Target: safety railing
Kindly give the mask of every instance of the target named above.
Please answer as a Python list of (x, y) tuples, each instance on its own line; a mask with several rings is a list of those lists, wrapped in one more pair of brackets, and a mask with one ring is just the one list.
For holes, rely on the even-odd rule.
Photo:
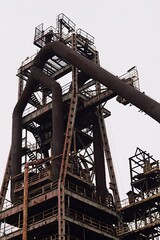
[(86, 99), (87, 98), (90, 99), (96, 96), (97, 94), (97, 90), (95, 89), (95, 85), (92, 86), (87, 88), (86, 88), (81, 91), (80, 90), (80, 94), (84, 95)]
[(17, 76), (21, 77), (21, 75), (23, 72), (25, 70), (31, 67), (31, 63), (32, 64), (34, 59), (37, 54), (37, 53), (33, 55), (29, 57), (28, 57), (23, 61), (22, 61), (21, 65), (18, 70), (17, 75)]
[(142, 193), (136, 194), (135, 193), (134, 200), (131, 204), (131, 202), (129, 202), (129, 198), (127, 198), (121, 201), (121, 205), (122, 209), (124, 207), (130, 206), (128, 205), (137, 203), (140, 204), (142, 200), (143, 201), (149, 199), (149, 198), (157, 195), (158, 194), (160, 194), (160, 186), (158, 186), (158, 187), (150, 189), (149, 190)]
[(85, 100), (85, 106), (89, 106), (87, 105), (92, 104), (95, 102), (102, 100), (107, 97), (108, 97), (112, 94), (114, 93), (111, 91), (105, 86), (101, 84), (99, 89), (97, 90), (96, 86), (96, 82), (92, 80), (92, 81), (89, 82), (81, 88), (79, 92), (81, 96), (84, 96)]
[(88, 88), (84, 90), (80, 93), (83, 94), (84, 94), (85, 97), (92, 98), (95, 96), (96, 96), (97, 91), (95, 90), (97, 89)]
[(78, 194), (79, 195), (83, 196), (92, 200), (95, 200), (96, 198), (96, 194), (95, 192), (90, 190), (90, 191), (86, 189), (85, 188), (72, 183), (68, 181), (66, 181), (66, 188), (71, 191)]
[(68, 18), (65, 14), (61, 13), (57, 16), (57, 26), (59, 33), (60, 31), (61, 25), (65, 26), (69, 31), (70, 32), (74, 32), (75, 30), (75, 23)]
[(105, 206), (105, 207), (114, 208), (116, 207), (114, 206), (112, 201), (108, 201), (106, 198), (106, 202), (102, 202), (101, 199), (101, 197), (97, 197), (96, 192), (93, 188), (93, 190), (85, 189), (85, 188), (78, 185), (72, 183), (68, 181), (66, 181), (66, 186), (65, 184), (66, 189), (77, 194), (78, 195), (82, 196), (87, 199), (89, 199), (94, 202), (97, 203), (98, 203)]
[(125, 234), (130, 233), (134, 231), (141, 231), (147, 228), (156, 226), (160, 224), (160, 212), (158, 215), (152, 216), (142, 220), (140, 220), (134, 223), (129, 223), (125, 226), (116, 228), (116, 232), (117, 236), (120, 236)]
[[(34, 175), (30, 177), (29, 176), (28, 183), (30, 187), (31, 185), (35, 184), (41, 180), (46, 179), (46, 178), (52, 180), (53, 178), (53, 173), (50, 168), (50, 171), (49, 169), (45, 169), (38, 173), (34, 173)], [(15, 191), (17, 191), (23, 189), (24, 183), (23, 179), (22, 181), (16, 182), (15, 185)]]
[(46, 193), (54, 190), (58, 188), (58, 182), (52, 182), (48, 184), (45, 184), (44, 186), (37, 188), (36, 189), (29, 192), (28, 197), (30, 201), (32, 199), (39, 196), (40, 195), (46, 194)]
[(34, 40), (35, 45), (37, 42), (39, 46), (43, 47), (45, 45), (45, 41), (43, 39), (45, 36), (46, 35), (49, 33), (52, 33), (55, 38), (54, 40), (57, 40), (58, 38), (57, 34), (57, 30), (52, 26), (51, 26), (46, 29), (44, 31), (42, 27), (42, 29), (38, 29), (40, 25), (37, 27), (36, 26)]
[(32, 225), (37, 224), (37, 223), (45, 220), (45, 221), (50, 218), (55, 217), (58, 215), (58, 208), (56, 205), (56, 207), (49, 209), (46, 210), (30, 217), (28, 219), (28, 226), (30, 227)]
[(19, 224), (18, 222), (15, 223), (11, 225), (6, 223), (1, 223), (0, 228), (0, 237), (4, 237), (10, 234), (12, 234), (22, 229), (22, 225), (21, 227), (16, 227), (20, 225)]
[(119, 77), (121, 79), (130, 79), (128, 78), (132, 79), (132, 81), (133, 87), (137, 89), (138, 90), (140, 90), (139, 80), (138, 71), (136, 67), (134, 65), (134, 67), (128, 70), (127, 73), (124, 74)]
[(22, 71), (24, 67), (32, 62), (33, 62), (34, 58), (36, 57), (37, 53), (35, 54), (31, 55), (33, 56), (28, 57), (23, 61), (22, 62), (21, 66), (19, 70), (21, 69)]
[(89, 216), (82, 213), (76, 211), (72, 209), (68, 208), (67, 210), (66, 208), (66, 216), (67, 216), (73, 219), (74, 220), (76, 220), (82, 222), (82, 223), (87, 225), (88, 226), (95, 228), (99, 230), (107, 233), (112, 235), (116, 235), (116, 232), (114, 227), (103, 222)]
[(94, 37), (85, 31), (79, 28), (80, 29), (77, 29), (76, 33), (78, 36), (80, 38), (90, 45), (93, 45), (94, 43)]
[(41, 171), (42, 172), (37, 173), (31, 177), (30, 176), (28, 183), (30, 184), (28, 185), (34, 184), (38, 181), (42, 179), (47, 178), (51, 179), (53, 176), (53, 171), (50, 170), (52, 169), (45, 169)]
[[(58, 183), (57, 181), (55, 182), (51, 182), (46, 184), (41, 187), (36, 188), (35, 190), (29, 191), (28, 198), (30, 200), (40, 195), (46, 194), (46, 193), (54, 190), (58, 188)], [(13, 207), (17, 206), (17, 205), (22, 204), (23, 200), (22, 202), (23, 199), (18, 199), (20, 200), (13, 205), (15, 206), (13, 206), (12, 202), (6, 199), (5, 200), (3, 206), (2, 212), (3, 211), (8, 210)], [(16, 183), (16, 188), (22, 189), (23, 185), (24, 185), (22, 180), (21, 182)]]
[[(148, 164), (148, 166), (144, 166), (143, 169), (143, 173), (141, 170), (141, 173), (138, 173), (138, 172), (134, 170), (134, 173), (132, 179), (132, 184), (133, 184), (139, 181), (140, 180), (140, 176), (141, 178), (146, 176), (147, 175), (151, 174), (155, 172), (158, 172), (160, 169), (158, 161), (154, 163), (157, 165), (154, 165)], [(139, 167), (138, 165), (137, 169)]]
[[(77, 194), (78, 195), (90, 200), (94, 202), (105, 206), (106, 207), (111, 208), (109, 209), (115, 208), (112, 201), (107, 201), (107, 199), (106, 198), (106, 202), (102, 202), (100, 197), (97, 197), (96, 192), (93, 188), (93, 190), (85, 189), (85, 188), (78, 185), (72, 183), (68, 181), (66, 181), (66, 185), (65, 188), (70, 191)], [(29, 191), (28, 195), (28, 199), (30, 200), (41, 195), (45, 194), (58, 188), (58, 183), (56, 180), (55, 182), (51, 182), (44, 185), (36, 188), (36, 189)], [(29, 178), (29, 185), (34, 184), (36, 184), (37, 181), (42, 180), (47, 177), (48, 179), (52, 179), (51, 173), (48, 173), (47, 170), (46, 171), (42, 172), (38, 174), (38, 173), (33, 176)], [(23, 180), (21, 181), (16, 182), (15, 187), (15, 192), (22, 190), (23, 190), (24, 183)], [(8, 201), (5, 201), (5, 203), (3, 207), (3, 210), (9, 209), (9, 208), (13, 207), (12, 203)], [(22, 199), (18, 203), (16, 204), (20, 204), (22, 203)]]
[(4, 211), (12, 207), (13, 205), (11, 201), (7, 199), (4, 199), (4, 201), (2, 211)]
[[(28, 227), (32, 226), (33, 225), (43, 221), (55, 217), (55, 219), (58, 215), (58, 207), (56, 206), (52, 208), (39, 213), (32, 216), (28, 218)], [(22, 230), (23, 224), (22, 219), (18, 221), (11, 225), (6, 223), (1, 223), (0, 230), (0, 237), (6, 236), (20, 230)]]

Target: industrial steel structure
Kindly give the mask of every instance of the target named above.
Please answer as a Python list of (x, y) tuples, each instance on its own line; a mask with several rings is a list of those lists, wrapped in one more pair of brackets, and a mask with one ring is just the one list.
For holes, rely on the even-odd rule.
[[(131, 191), (129, 191), (127, 200), (121, 202), (119, 194), (105, 123), (105, 118), (109, 117), (111, 113), (106, 108), (105, 102), (115, 97), (118, 102), (125, 105), (131, 103), (160, 123), (160, 105), (140, 91), (138, 73), (135, 67), (120, 77), (115, 76), (100, 67), (99, 55), (94, 45), (94, 37), (81, 29), (75, 29), (75, 24), (63, 14), (57, 16), (56, 28), (50, 27), (45, 30), (42, 24), (35, 28), (34, 44), (40, 49), (36, 55), (26, 59), (18, 70), (19, 83), (18, 100), (13, 112), (12, 141), (0, 194), (1, 221), (0, 230), (0, 239), (27, 240), (33, 239), (42, 240), (98, 240), (142, 240), (157, 239), (160, 235), (160, 174), (159, 161), (154, 159), (151, 155), (138, 148), (134, 156), (130, 158)], [(110, 180), (110, 188), (106, 188), (106, 173)], [(10, 198), (7, 194), (8, 188), (10, 192)]]

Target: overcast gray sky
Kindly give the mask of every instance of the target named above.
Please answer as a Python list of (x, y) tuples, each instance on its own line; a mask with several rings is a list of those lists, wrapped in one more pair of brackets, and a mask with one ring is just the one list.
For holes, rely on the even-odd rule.
[[(12, 112), (17, 100), (17, 93), (18, 79), (16, 75), (17, 70), (23, 60), (27, 57), (36, 53), (36, 48), (33, 44), (34, 30), (37, 25), (44, 23), (45, 28), (56, 25), (56, 18), (58, 14), (62, 12), (70, 18), (75, 23), (77, 28), (81, 28), (88, 32), (95, 37), (95, 45), (99, 53), (102, 66), (116, 75), (122, 75), (130, 68), (136, 65), (139, 72), (141, 90), (151, 97), (158, 101), (160, 100), (159, 92), (160, 84), (160, 2), (159, 0), (85, 0), (78, 1), (74, 0), (64, 0), (58, 1), (48, 0), (44, 1), (40, 0), (7, 0), (1, 1), (0, 8), (0, 29), (1, 33), (0, 44), (1, 87), (0, 102), (1, 111), (0, 124), (0, 185), (1, 185), (11, 141), (11, 134)], [(137, 146), (151, 153), (158, 160), (160, 155), (159, 148), (160, 127), (158, 123), (143, 113), (140, 113), (137, 108), (126, 106), (126, 107), (113, 100), (108, 103), (108, 109), (112, 112), (112, 116), (107, 120), (107, 128), (119, 187), (122, 198), (126, 198), (125, 194), (129, 189), (129, 172), (128, 157), (133, 155)]]

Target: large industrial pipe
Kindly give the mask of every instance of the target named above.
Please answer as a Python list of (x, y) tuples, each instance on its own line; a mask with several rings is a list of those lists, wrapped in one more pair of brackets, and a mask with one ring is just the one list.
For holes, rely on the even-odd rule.
[[(52, 79), (52, 80), (45, 74), (42, 71), (42, 70), (35, 67), (33, 71), (33, 75), (35, 79), (39, 79), (39, 82), (44, 85), (45, 85), (49, 86), (47, 87), (52, 90), (52, 149), (51, 147), (52, 156), (55, 157), (61, 155), (63, 151), (64, 136), (63, 119), (63, 111), (62, 94), (62, 90), (60, 84), (56, 82)], [(53, 162), (54, 178), (58, 180), (60, 168), (60, 161), (57, 157)]]
[(15, 182), (15, 176), (19, 174), (21, 171), (21, 167), (22, 147), (22, 114), (24, 109), (28, 102), (30, 98), (32, 93), (34, 90), (36, 86), (36, 82), (32, 81), (29, 81), (28, 84), (27, 84), (24, 92), (20, 99), (16, 105), (13, 112), (12, 121), (12, 136), (11, 155), (11, 198), (12, 202), (15, 202), (16, 200), (14, 192)]
[[(22, 114), (26, 105), (27, 105), (32, 94), (36, 88), (38, 83), (40, 83), (52, 90), (52, 97), (53, 95), (52, 104), (52, 125), (57, 127), (52, 128), (52, 155), (55, 156), (62, 154), (63, 148), (63, 136), (64, 132), (63, 127), (63, 120), (62, 97), (62, 91), (60, 85), (52, 79), (43, 73), (42, 70), (33, 67), (31, 75), (28, 81), (25, 89), (21, 97), (15, 107), (13, 112), (12, 129), (12, 139), (11, 162), (11, 179), (12, 177), (11, 186), (11, 198), (14, 203), (16, 201), (16, 197), (14, 193), (15, 181), (14, 177), (20, 173), (21, 171), (22, 144)], [(55, 161), (54, 166), (55, 174), (55, 178), (59, 170), (59, 166), (60, 164)]]
[(133, 87), (128, 85), (117, 77), (110, 73), (93, 62), (89, 60), (72, 49), (66, 46), (64, 43), (58, 41), (56, 42), (49, 43), (40, 51), (35, 60), (35, 64), (36, 66), (41, 68), (42, 69), (46, 61), (53, 56), (56, 55), (61, 58), (67, 61), (95, 80), (96, 80), (104, 85), (114, 92), (115, 94), (119, 95), (124, 98), (137, 107), (143, 111), (151, 117), (157, 121), (160, 122), (160, 104), (154, 100), (137, 90)]
[(54, 79), (49, 78), (42, 70), (36, 67), (33, 67), (32, 70), (32, 81), (35, 80), (35, 81), (38, 80), (38, 82), (50, 89), (52, 90), (52, 126), (53, 124), (52, 132), (53, 140), (55, 139), (52, 149), (52, 154), (54, 157), (59, 155), (62, 154), (63, 148), (64, 133), (63, 122), (63, 113), (62, 94), (62, 90), (60, 84), (54, 81)]

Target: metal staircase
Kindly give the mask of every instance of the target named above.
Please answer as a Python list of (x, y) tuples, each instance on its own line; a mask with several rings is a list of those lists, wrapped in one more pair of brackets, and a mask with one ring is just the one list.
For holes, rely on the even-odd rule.
[(33, 135), (34, 136), (39, 147), (41, 147), (42, 144), (40, 135), (39, 131), (39, 127), (36, 126), (34, 122), (28, 122), (30, 123), (26, 125), (26, 129), (30, 131)]
[(41, 103), (40, 102), (36, 96), (34, 92), (31, 96), (31, 99), (30, 97), (29, 103), (33, 106), (37, 108), (40, 108), (41, 107)]

